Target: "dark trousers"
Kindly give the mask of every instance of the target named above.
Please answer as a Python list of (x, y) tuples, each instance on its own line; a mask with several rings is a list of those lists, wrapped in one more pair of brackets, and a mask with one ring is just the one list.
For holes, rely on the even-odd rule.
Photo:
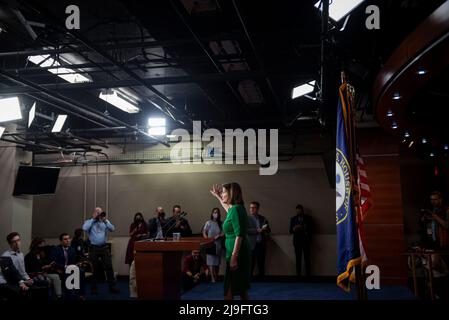
[(265, 275), (265, 265), (266, 247), (265, 243), (261, 242), (257, 242), (254, 249), (253, 248), (252, 254), (251, 275), (252, 275), (254, 271), (256, 265), (257, 263), (259, 277), (264, 277)]
[[(106, 278), (110, 288), (115, 286), (115, 281), (113, 269), (112, 264), (111, 255), (109, 251), (107, 246), (100, 247), (98, 246), (89, 246), (89, 258), (92, 264), (94, 271), (95, 275), (95, 270), (98, 270), (102, 266), (106, 274)], [(94, 276), (92, 278), (92, 286), (96, 288), (97, 280), (95, 276)]]
[(193, 288), (199, 284), (203, 282), (206, 282), (206, 276), (203, 272), (201, 275), (198, 281), (195, 282), (192, 277), (189, 276), (185, 273), (183, 273), (182, 276), (182, 284), (184, 292), (191, 290)]
[(296, 261), (296, 268), (297, 276), (299, 277), (301, 276), (302, 256), (304, 253), (305, 271), (306, 276), (310, 276), (311, 263), (310, 258), (310, 245), (308, 241), (306, 240), (302, 240), (294, 244), (295, 249)]
[(14, 301), (31, 300), (31, 296), (29, 292), (25, 291), (22, 291), (18, 285), (14, 285), (2, 284), (0, 286), (0, 301), (5, 300), (10, 301)]

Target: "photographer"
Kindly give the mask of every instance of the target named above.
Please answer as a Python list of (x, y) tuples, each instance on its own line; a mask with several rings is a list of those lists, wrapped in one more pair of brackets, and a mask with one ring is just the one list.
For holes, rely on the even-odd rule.
[[(100, 260), (106, 273), (107, 281), (109, 285), (109, 289), (111, 293), (117, 293), (120, 291), (116, 288), (110, 252), (109, 252), (107, 244), (107, 235), (109, 231), (113, 232), (115, 229), (114, 225), (106, 218), (106, 213), (100, 207), (96, 207), (92, 215), (92, 218), (85, 221), (83, 225), (82, 229), (87, 232), (89, 240), (89, 257), (94, 268), (94, 270), (98, 270), (99, 262)], [(98, 294), (97, 282), (94, 276), (93, 278), (92, 285), (92, 294)]]
[(437, 191), (431, 193), (430, 197), (430, 201), (432, 209), (431, 210), (421, 209), (421, 215), (419, 221), (421, 236), (421, 240), (424, 246), (428, 249), (447, 249), (449, 246), (449, 237), (448, 233), (449, 225), (449, 209), (443, 205), (443, 201), (441, 193)]
[(187, 213), (183, 213), (180, 206), (178, 205), (174, 205), (173, 208), (173, 215), (170, 219), (170, 220), (166, 225), (167, 229), (167, 233), (166, 236), (168, 237), (172, 237), (174, 232), (175, 233), (180, 233), (181, 237), (188, 237), (192, 235), (192, 231), (190, 226), (188, 220), (181, 215), (185, 214), (184, 215)]
[(182, 278), (183, 288), (185, 292), (191, 289), (202, 282), (204, 282), (209, 279), (210, 271), (207, 265), (205, 260), (201, 256), (199, 250), (193, 250), (190, 255), (187, 255), (183, 260), (183, 269)]

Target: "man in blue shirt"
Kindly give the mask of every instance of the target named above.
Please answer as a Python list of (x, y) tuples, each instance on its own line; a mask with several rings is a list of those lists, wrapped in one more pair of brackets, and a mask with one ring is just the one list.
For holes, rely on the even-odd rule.
[[(118, 293), (119, 291), (115, 286), (115, 281), (110, 252), (107, 245), (107, 235), (109, 231), (112, 232), (116, 229), (106, 217), (106, 213), (98, 206), (93, 213), (92, 218), (85, 221), (82, 228), (88, 234), (89, 242), (89, 257), (94, 268), (94, 270), (98, 270), (99, 263), (101, 263), (106, 273), (107, 281), (109, 285), (109, 289), (111, 293)], [(92, 282), (92, 294), (96, 294), (98, 293), (96, 277), (94, 275)]]

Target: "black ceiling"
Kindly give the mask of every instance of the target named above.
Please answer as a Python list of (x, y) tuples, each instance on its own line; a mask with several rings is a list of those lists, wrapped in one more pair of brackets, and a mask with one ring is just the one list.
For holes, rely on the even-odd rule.
[[(27, 109), (37, 100), (39, 112), (45, 114), (70, 112), (69, 128), (80, 137), (98, 137), (133, 134), (132, 126), (145, 127), (148, 116), (166, 114), (171, 128), (191, 126), (190, 120), (202, 120), (205, 126), (221, 128), (246, 127), (265, 127), (309, 131), (332, 131), (336, 95), (340, 72), (344, 70), (363, 100), (359, 106), (371, 114), (369, 96), (373, 81), (379, 69), (402, 40), (443, 1), (372, 1), (364, 3), (352, 13), (344, 31), (339, 31), (342, 23), (333, 26), (329, 33), (325, 63), (325, 104), (305, 98), (290, 100), (292, 87), (305, 81), (320, 78), (320, 60), (321, 22), (320, 13), (314, 6), (315, 0), (293, 1), (155, 0), (149, 1), (109, 0), (102, 1), (0, 1), (1, 43), (0, 61), (1, 65), (0, 95), (21, 93)], [(54, 56), (70, 52), (80, 60), (79, 68), (85, 70), (93, 79), (93, 83), (72, 85), (27, 61), (27, 56), (39, 53), (44, 48), (52, 47)], [(115, 86), (125, 87), (138, 98), (141, 113), (127, 114), (98, 99), (99, 90), (109, 88), (113, 82)], [(78, 4), (81, 15), (81, 32), (70, 32), (64, 28), (65, 8), (71, 4)], [(365, 29), (365, 7), (369, 4), (379, 5), (381, 15), (381, 30)], [(32, 27), (38, 36), (34, 41), (13, 10), (18, 10), (27, 21), (44, 23), (45, 27)], [(125, 127), (120, 131), (93, 131), (89, 134), (83, 134), (83, 129), (104, 127)], [(29, 130), (35, 132), (48, 130), (48, 123), (43, 119)], [(28, 140), (36, 139), (36, 135), (24, 136)]]

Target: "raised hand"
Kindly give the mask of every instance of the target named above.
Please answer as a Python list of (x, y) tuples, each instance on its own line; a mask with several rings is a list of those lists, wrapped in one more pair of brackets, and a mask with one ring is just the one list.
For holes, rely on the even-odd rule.
[(210, 191), (211, 194), (219, 200), (221, 201), (222, 200), (221, 195), (221, 187), (220, 189), (219, 185), (215, 184), (212, 187), (212, 189)]

